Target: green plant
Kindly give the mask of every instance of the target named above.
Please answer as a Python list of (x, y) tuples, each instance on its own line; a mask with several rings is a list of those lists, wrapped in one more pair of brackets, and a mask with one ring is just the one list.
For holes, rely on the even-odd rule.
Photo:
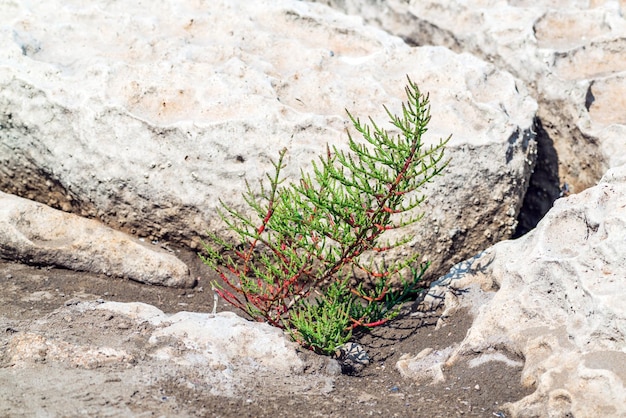
[(400, 131), (396, 136), (377, 126), (371, 117), (369, 126), (347, 112), (354, 127), (366, 142), (358, 144), (348, 132), (350, 153), (333, 148), (313, 164), (312, 174), (302, 171), (299, 182), (285, 185), (281, 176), (286, 149), (280, 151), (267, 187), (261, 182), (260, 195), (248, 184), (244, 199), (255, 216), (249, 216), (222, 203), (221, 217), (238, 239), (234, 243), (209, 232), (210, 239), (216, 247), (205, 244), (206, 257), (201, 255), (204, 262), (216, 270), (224, 284), (216, 290), (221, 297), (253, 318), (284, 329), (299, 343), (320, 353), (329, 354), (351, 338), (353, 330), (381, 325), (396, 315), (401, 303), (416, 293), (428, 263), (418, 263), (419, 254), (389, 264), (379, 261), (381, 255), (408, 242), (410, 236), (391, 242), (382, 242), (381, 237), (386, 231), (402, 228), (418, 221), (424, 215), (415, 211), (425, 198), (418, 190), (442, 171), (447, 164), (443, 159), (447, 139), (426, 148), (421, 141), (431, 116), (428, 96), (421, 94), (417, 85), (409, 79), (406, 89), (408, 101), (402, 105), (402, 116), (395, 116), (385, 107), (391, 123)]

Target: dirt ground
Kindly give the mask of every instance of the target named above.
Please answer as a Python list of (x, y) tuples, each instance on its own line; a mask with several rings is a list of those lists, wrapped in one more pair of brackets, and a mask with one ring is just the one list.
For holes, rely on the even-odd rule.
[[(462, 313), (447, 319), (447, 325), (435, 331), (436, 317), (424, 320), (409, 315), (414, 306), (407, 305), (405, 315), (360, 337), (358, 341), (367, 351), (373, 362), (356, 376), (341, 375), (334, 377), (334, 388), (326, 395), (277, 389), (283, 376), (272, 376), (273, 385), (266, 385), (267, 376), (260, 376), (237, 397), (217, 396), (190, 386), (193, 376), (179, 376), (173, 371), (169, 379), (150, 380), (150, 372), (129, 374), (129, 366), (109, 365), (98, 367), (97, 372), (83, 367), (51, 369), (44, 364), (25, 368), (14, 368), (6, 354), (9, 337), (23, 333), (72, 336), (98, 341), (107, 335), (97, 326), (98, 318), (86, 317), (68, 327), (71, 318), (56, 318), (51, 312), (76, 302), (98, 300), (149, 303), (168, 313), (182, 311), (210, 312), (212, 308), (211, 273), (193, 254), (183, 252), (178, 255), (187, 263), (198, 280), (197, 288), (184, 290), (150, 286), (116, 278), (55, 268), (41, 268), (9, 262), (0, 263), (0, 416), (29, 416), (35, 410), (39, 416), (194, 416), (221, 417), (379, 416), (406, 417), (506, 417), (502, 405), (530, 394), (532, 389), (520, 387), (521, 368), (511, 368), (500, 362), (489, 362), (475, 368), (460, 363), (444, 371), (446, 382), (434, 385), (416, 383), (401, 376), (394, 365), (403, 353), (415, 355), (425, 348), (442, 349), (462, 340), (471, 324), (471, 318)], [(120, 334), (128, 333), (125, 342), (142, 334), (142, 329), (127, 330), (122, 323), (112, 327)], [(136, 391), (137, 376), (142, 376), (144, 391)], [(218, 310), (230, 310), (229, 305), (220, 305)], [(291, 384), (285, 377), (284, 387)], [(41, 326), (41, 318), (49, 319)], [(146, 367), (144, 362), (134, 367)]]

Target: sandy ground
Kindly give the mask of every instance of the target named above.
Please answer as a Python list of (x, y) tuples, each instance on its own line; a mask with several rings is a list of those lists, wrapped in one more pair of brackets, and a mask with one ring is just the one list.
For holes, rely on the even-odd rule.
[[(436, 385), (418, 384), (402, 377), (394, 366), (403, 353), (415, 355), (425, 348), (442, 349), (462, 340), (472, 320), (464, 313), (448, 318), (446, 326), (435, 331), (436, 318), (420, 319), (410, 315), (415, 304), (407, 305), (403, 316), (358, 338), (372, 359), (372, 363), (356, 376), (339, 375), (332, 377), (326, 388), (307, 386), (307, 375), (291, 376), (251, 376), (244, 385), (233, 388), (234, 397), (218, 393), (209, 386), (204, 371), (154, 363), (142, 353), (150, 331), (148, 325), (129, 324), (123, 317), (112, 317), (104, 311), (80, 312), (71, 309), (77, 302), (99, 300), (149, 303), (168, 313), (187, 311), (209, 312), (213, 307), (210, 289), (211, 272), (190, 253), (180, 253), (180, 257), (189, 264), (200, 283), (195, 289), (185, 290), (150, 286), (110, 277), (51, 268), (34, 267), (11, 262), (0, 262), (0, 416), (94, 416), (197, 416), (228, 417), (373, 416), (424, 417), (448, 416), (505, 417), (503, 405), (528, 395), (533, 390), (519, 386), (521, 368), (510, 368), (499, 362), (491, 362), (475, 368), (460, 363), (445, 371), (445, 382)], [(51, 353), (27, 364), (16, 364), (9, 354), (9, 348), (19, 338), (35, 340), (40, 337), (93, 346), (103, 345), (127, 350), (132, 358), (114, 362), (78, 363), (76, 359), (63, 358), (63, 352)], [(231, 308), (219, 305), (219, 310)], [(304, 356), (317, 356), (307, 352)]]

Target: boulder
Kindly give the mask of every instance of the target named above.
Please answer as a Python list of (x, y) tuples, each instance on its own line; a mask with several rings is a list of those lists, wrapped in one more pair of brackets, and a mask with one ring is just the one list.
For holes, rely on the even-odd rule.
[[(252, 322), (244, 319), (232, 312), (222, 312), (215, 314), (184, 312), (168, 315), (153, 306), (139, 302), (133, 303), (106, 302), (95, 306), (97, 310), (104, 310), (123, 315), (138, 323), (148, 323), (156, 327), (148, 339), (152, 349), (148, 351), (152, 357), (185, 365), (223, 369), (229, 367), (248, 365), (264, 367), (282, 373), (303, 373), (305, 363), (297, 355), (298, 345), (288, 340), (282, 330), (264, 323)], [(182, 354), (178, 346), (183, 346), (187, 349)], [(340, 370), (337, 363), (336, 370)]]
[(254, 390), (260, 387), (285, 396), (318, 396), (328, 394), (333, 388), (333, 380), (342, 372), (337, 362), (326, 357), (301, 354), (297, 344), (290, 341), (281, 330), (266, 324), (247, 321), (229, 312), (216, 314), (181, 312), (174, 314), (165, 314), (154, 306), (141, 303), (104, 302), (100, 300), (69, 304), (35, 320), (15, 321), (0, 336), (2, 347), (0, 382), (6, 386), (20, 388), (24, 398), (0, 391), (0, 411), (9, 416), (19, 412), (31, 416), (49, 416), (51, 411), (66, 416), (84, 415), (95, 416), (136, 416), (139, 412), (153, 410), (168, 416), (193, 416), (215, 414), (211, 409), (193, 410), (181, 394), (208, 399), (217, 395), (223, 403), (221, 411), (234, 411), (236, 399), (255, 399)]
[(536, 157), (533, 124), (537, 105), (524, 86), (509, 74), (477, 58), (438, 47), (411, 48), (400, 39), (322, 5), (291, 0), (191, 2), (165, 1), (147, 10), (142, 2), (96, 1), (80, 7), (57, 0), (30, 4), (9, 2), (0, 5), (0, 36), (5, 52), (0, 71), (0, 189), (84, 216), (98, 218), (109, 226), (153, 240), (166, 239), (197, 249), (207, 230), (227, 233), (216, 212), (220, 199), (240, 209), (246, 179), (255, 188), (283, 147), (288, 149), (286, 176), (290, 182), (330, 145), (346, 148), (348, 120), (344, 108), (363, 119), (370, 115), (383, 126), (387, 120), (382, 105), (399, 114), (407, 75), (431, 95), (432, 119), (425, 143), (433, 143), (452, 134), (447, 153), (453, 159), (444, 177), (440, 177), (424, 191), (431, 199), (422, 207), (428, 217), (407, 232), (415, 237), (411, 250), (432, 261), (431, 275), (443, 274), (451, 265), (512, 234)]
[(19, 261), (27, 264), (43, 266), (54, 266), (115, 276), (150, 284), (179, 287), (192, 287), (196, 281), (191, 277), (188, 267), (174, 255), (154, 246), (147, 245), (128, 235), (105, 226), (99, 222), (57, 210), (36, 202), (0, 192), (0, 258)]
[[(435, 306), (445, 300), (444, 316), (458, 309), (469, 309), (476, 318), (464, 341), (439, 363), (452, 363), (466, 358), (484, 357), (482, 361), (502, 361), (514, 363), (521, 358), (524, 362), (521, 384), (535, 389), (534, 393), (508, 406), (513, 416), (624, 416), (626, 412), (626, 308), (623, 302), (626, 295), (626, 164), (608, 171), (599, 184), (576, 195), (557, 200), (554, 207), (532, 232), (517, 240), (501, 242), (472, 259), (458, 265), (432, 289), (427, 299)], [(398, 364), (403, 370), (419, 370), (423, 363), (421, 358), (415, 357), (416, 364)]]
[(358, 14), (367, 21), (401, 37), (412, 45), (442, 45), (459, 52), (469, 52), (496, 65), (499, 69), (508, 71), (525, 82), (538, 102), (538, 151), (537, 173), (533, 178), (524, 214), (520, 222), (525, 223), (522, 232), (532, 228), (560, 194), (574, 193), (596, 184), (608, 167), (614, 167), (625, 163), (624, 140), (626, 133), (626, 113), (623, 106), (626, 93), (626, 55), (622, 53), (626, 45), (626, 7), (624, 1), (600, 1), (582, 2), (574, 0), (556, 2), (549, 0), (528, 1), (438, 0), (385, 1), (361, 0), (321, 0), (350, 14)]

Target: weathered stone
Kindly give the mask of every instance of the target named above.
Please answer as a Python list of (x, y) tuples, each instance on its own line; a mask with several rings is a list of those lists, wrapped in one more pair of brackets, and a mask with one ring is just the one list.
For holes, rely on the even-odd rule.
[(188, 267), (173, 255), (155, 247), (146, 245), (134, 238), (105, 226), (94, 220), (90, 220), (54, 209), (42, 204), (0, 192), (0, 258), (20, 261), (29, 264), (48, 266), (57, 266), (75, 270), (106, 274), (130, 279), (145, 283), (179, 287), (191, 287), (195, 281), (190, 275)]
[[(298, 357), (295, 343), (288, 341), (283, 331), (268, 324), (248, 321), (231, 312), (221, 312), (217, 314), (211, 314), (191, 312), (181, 312), (168, 316), (155, 307), (142, 303), (105, 302), (96, 308), (126, 315), (136, 322), (146, 322), (156, 326), (148, 341), (153, 345), (148, 354), (160, 360), (176, 362), (184, 365), (207, 366), (214, 368), (224, 368), (236, 365), (241, 366), (245, 363), (287, 373), (303, 373), (304, 362)], [(186, 347), (185, 353), (180, 352), (178, 345)]]
[(8, 360), (13, 366), (23, 367), (33, 363), (55, 362), (64, 363), (69, 366), (90, 369), (101, 367), (107, 364), (124, 363), (131, 364), (136, 362), (136, 357), (122, 350), (106, 347), (99, 347), (91, 345), (77, 345), (65, 341), (51, 340), (39, 334), (27, 333), (19, 333), (11, 339), (7, 349)]
[(410, 48), (399, 39), (323, 6), (292, 0), (250, 2), (229, 0), (204, 5), (167, 1), (147, 10), (142, 2), (92, 2), (87, 6), (67, 5), (63, 2), (0, 4), (1, 38), (6, 55), (0, 66), (0, 189), (86, 216), (97, 217), (112, 227), (153, 239), (175, 240), (196, 249), (205, 231), (226, 232), (215, 213), (219, 198), (240, 207), (245, 178), (254, 183), (272, 169), (271, 162), (283, 146), (289, 149), (285, 173), (291, 181), (331, 144), (346, 148), (346, 109), (363, 118), (371, 115), (379, 124), (387, 121), (382, 105), (399, 114), (407, 73), (432, 99), (432, 120), (425, 142), (433, 143), (452, 134), (447, 155), (453, 159), (445, 177), (438, 178), (425, 192), (431, 196), (424, 208), (429, 217), (408, 232), (416, 237), (410, 250), (432, 261), (432, 275), (512, 234), (536, 155), (532, 126), (537, 104), (513, 77), (469, 55), (457, 55), (443, 48)]
[(397, 362), (396, 367), (402, 376), (406, 378), (410, 378), (419, 382), (426, 383), (437, 383), (444, 382), (445, 379), (442, 367), (449, 358), (453, 351), (453, 346), (438, 350), (434, 350), (431, 348), (426, 348), (416, 355), (412, 356), (408, 354), (404, 354)]
[(432, 302), (444, 300), (448, 312), (468, 308), (476, 317), (466, 337), (452, 355), (451, 362), (479, 353), (500, 355), (514, 361), (518, 358), (524, 358), (522, 384), (536, 389), (533, 394), (508, 406), (514, 416), (623, 416), (626, 412), (626, 352), (626, 306), (623, 301), (626, 295), (626, 165), (608, 171), (599, 184), (576, 195), (557, 200), (555, 206), (532, 232), (517, 240), (498, 243), (479, 256), (457, 267), (441, 280), (442, 286), (432, 288)]
[[(98, 379), (97, 369), (123, 370), (126, 387), (144, 391), (149, 385), (167, 381), (175, 375), (177, 384), (185, 383), (189, 389), (222, 396), (238, 396), (254, 383), (271, 386), (277, 384), (271, 376), (280, 375), (289, 386), (277, 388), (282, 394), (299, 393), (325, 394), (331, 390), (333, 378), (342, 372), (337, 362), (327, 357), (299, 356), (299, 346), (288, 339), (282, 331), (267, 324), (247, 321), (231, 312), (212, 314), (182, 312), (168, 315), (153, 306), (141, 303), (95, 302), (81, 302), (60, 308), (45, 317), (29, 323), (27, 332), (20, 332), (7, 336), (3, 360), (21, 373), (34, 367), (39, 367), (71, 375), (74, 369), (94, 370), (91, 379)], [(72, 333), (62, 332), (69, 322), (73, 325)]]
[(559, 197), (561, 186), (567, 192), (578, 192), (595, 184), (608, 168), (623, 164), (625, 160), (626, 113), (623, 101), (626, 96), (626, 56), (623, 52), (626, 47), (626, 10), (623, 1), (582, 2), (574, 0), (556, 2), (549, 0), (528, 1), (392, 0), (383, 2), (372, 0), (322, 0), (351, 14), (358, 14), (366, 20), (416, 45), (442, 45), (459, 52), (469, 52), (495, 64), (497, 68), (508, 71), (525, 82), (538, 102), (538, 129), (539, 153), (537, 167), (526, 206), (525, 230), (532, 227), (550, 208), (552, 201)]

